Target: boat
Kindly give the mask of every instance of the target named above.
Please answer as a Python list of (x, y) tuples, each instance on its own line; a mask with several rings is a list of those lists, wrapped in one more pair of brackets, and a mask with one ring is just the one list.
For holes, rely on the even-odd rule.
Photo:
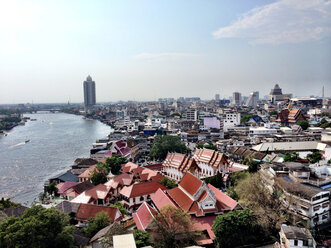
[(30, 119), (30, 121), (37, 121), (37, 119)]
[(28, 140), (25, 140), (25, 144), (26, 143), (30, 142), (29, 138)]

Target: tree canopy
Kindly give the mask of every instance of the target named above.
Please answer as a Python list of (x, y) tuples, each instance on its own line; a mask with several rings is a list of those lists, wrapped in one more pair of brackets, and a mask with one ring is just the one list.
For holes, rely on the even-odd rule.
[(154, 242), (158, 247), (171, 248), (180, 248), (193, 243), (194, 238), (197, 233), (193, 231), (190, 215), (181, 209), (170, 205), (161, 208), (159, 213), (155, 217), (152, 223), (152, 235)]
[(10, 198), (6, 199), (5, 199), (2, 197), (0, 201), (0, 210), (2, 210), (8, 208), (16, 208), (21, 206), (21, 204), (17, 203), (11, 201)]
[(287, 152), (286, 154), (285, 152), (284, 161), (285, 162), (293, 162), (297, 161), (299, 157), (298, 153), (294, 152)]
[(112, 156), (108, 158), (107, 157), (106, 164), (109, 168), (112, 174), (116, 175), (120, 174), (121, 165), (126, 163), (129, 161), (124, 157), (116, 155), (112, 155)]
[(210, 184), (217, 188), (223, 188), (224, 186), (222, 174), (220, 172), (216, 172), (218, 173), (214, 176), (206, 178), (203, 180), (208, 184)]
[(103, 184), (103, 183), (107, 182), (107, 176), (109, 173), (109, 168), (105, 163), (99, 162), (96, 167), (92, 172), (90, 176), (90, 178), (91, 182), (95, 185)]
[(151, 237), (150, 233), (147, 232), (142, 230), (134, 229), (134, 233), (133, 231), (135, 241), (138, 248), (149, 246), (153, 244), (151, 241)]
[(95, 217), (88, 220), (88, 226), (82, 229), (82, 231), (87, 237), (92, 238), (96, 233), (110, 224), (110, 222), (109, 217), (107, 213), (102, 211), (102, 212), (97, 213)]
[(323, 155), (319, 152), (313, 152), (312, 154), (308, 154), (307, 156), (307, 160), (308, 159), (310, 163), (316, 163), (320, 161), (321, 160), (322, 160)]
[(297, 125), (301, 126), (302, 130), (304, 130), (308, 129), (309, 125), (309, 122), (305, 120), (301, 120), (297, 122)]
[(69, 217), (55, 208), (46, 209), (40, 206), (34, 206), (30, 209), (27, 209), (21, 217), (11, 217), (5, 220), (0, 223), (0, 247), (30, 248), (41, 247), (48, 247), (52, 248), (61, 247), (73, 247), (74, 238), (73, 233), (74, 227), (69, 225)]
[(178, 186), (175, 181), (172, 180), (165, 177), (163, 177), (163, 178), (159, 180), (159, 183), (163, 185), (169, 189), (170, 189), (174, 188)]
[(217, 216), (215, 220), (212, 228), (215, 234), (216, 247), (221, 248), (235, 247), (244, 245), (260, 243), (263, 239), (263, 233), (262, 229), (257, 222), (257, 219), (252, 210), (248, 209), (243, 210), (237, 210), (221, 215)]
[(156, 136), (154, 140), (153, 145), (150, 151), (150, 157), (156, 159), (165, 159), (169, 151), (170, 152), (186, 153), (189, 149), (181, 142), (179, 137), (177, 136), (165, 135), (163, 136)]
[(273, 189), (273, 192), (269, 192), (266, 188), (258, 172), (253, 174), (248, 174), (237, 182), (234, 188), (234, 190), (238, 197), (240, 205), (245, 208), (249, 208), (253, 210), (255, 214), (259, 216), (258, 221), (263, 228), (265, 232), (271, 235), (275, 235), (277, 232), (277, 228), (280, 228), (281, 223), (285, 222), (285, 217), (282, 212), (283, 208), (281, 201), (278, 196), (275, 189)]

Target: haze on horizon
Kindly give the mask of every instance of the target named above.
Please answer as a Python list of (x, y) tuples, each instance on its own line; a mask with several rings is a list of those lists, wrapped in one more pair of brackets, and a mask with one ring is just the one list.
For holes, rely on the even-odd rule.
[(277, 82), (285, 93), (292, 93), (297, 96), (321, 95), (322, 86), (325, 86), (325, 96), (331, 96), (331, 0), (280, 0), (274, 1), (248, 0), (194, 0), (190, 1), (166, 0), (158, 1), (146, 0), (114, 1), (102, 0), (98, 1), (86, 0), (64, 1), (28, 0), (0, 0), (0, 104), (35, 102), (83, 102), (83, 82), (89, 73), (96, 82), (97, 102), (105, 102), (123, 100), (155, 100), (160, 97), (198, 96), (204, 99), (212, 99), (217, 92), (223, 97), (231, 95), (236, 90), (247, 96), (251, 91), (259, 91), (261, 98), (268, 93)]

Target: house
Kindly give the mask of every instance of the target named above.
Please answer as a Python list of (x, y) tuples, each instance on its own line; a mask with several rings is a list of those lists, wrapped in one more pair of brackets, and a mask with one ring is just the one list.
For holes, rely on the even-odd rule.
[(316, 248), (316, 243), (309, 230), (305, 228), (295, 227), (297, 226), (292, 226), (282, 225), (281, 228), (279, 235), (280, 233), (280, 241), (279, 248), (309, 248)]
[(79, 183), (63, 191), (63, 196), (67, 198), (65, 199), (71, 200), (76, 197), (80, 194), (87, 190), (91, 189), (92, 188), (96, 186), (89, 181), (86, 181)]
[(50, 184), (54, 182), (57, 184), (59, 184), (61, 182), (77, 182), (79, 181), (77, 176), (73, 174), (70, 172), (66, 172), (61, 174), (60, 174), (50, 179), (49, 178), (49, 182)]
[(97, 164), (95, 164), (91, 166), (85, 170), (84, 171), (84, 172), (79, 175), (78, 174), (79, 182), (83, 182), (91, 180), (90, 179), (90, 177), (92, 173), (97, 166)]
[(119, 196), (119, 193), (124, 186), (129, 186), (133, 184), (134, 182), (134, 176), (131, 174), (125, 173), (123, 173), (119, 175), (113, 178), (112, 178), (103, 185), (105, 185), (110, 188), (112, 192), (112, 196), (116, 198), (117, 197)]
[(85, 191), (73, 199), (71, 202), (76, 203), (102, 205), (109, 203), (110, 199), (112, 196), (112, 192), (111, 187), (107, 186), (103, 184), (100, 184), (90, 189)]
[(79, 225), (82, 226), (86, 226), (88, 221), (90, 218), (94, 218), (98, 213), (102, 212), (106, 212), (109, 217), (110, 223), (112, 223), (116, 221), (120, 221), (122, 219), (122, 215), (119, 209), (114, 207), (99, 206), (95, 205), (87, 204), (80, 204), (80, 205), (77, 211), (75, 219), (77, 220)]
[(124, 186), (120, 192), (121, 197), (124, 207), (130, 211), (137, 209), (144, 201), (150, 201), (150, 195), (155, 192), (160, 188), (164, 190), (168, 188), (155, 181), (148, 181), (150, 182), (137, 183), (130, 186)]
[(78, 184), (80, 183), (78, 182), (62, 182), (57, 185), (56, 186), (58, 189), (57, 194), (62, 195), (60, 196), (64, 197), (64, 192), (69, 189)]

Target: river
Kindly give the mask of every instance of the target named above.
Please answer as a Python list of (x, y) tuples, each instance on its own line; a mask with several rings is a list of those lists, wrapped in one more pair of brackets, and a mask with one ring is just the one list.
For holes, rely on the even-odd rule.
[[(110, 127), (96, 120), (85, 120), (80, 116), (73, 115), (62, 113), (54, 113), (42, 112), (35, 114), (29, 114), (23, 115), (38, 120), (34, 121), (29, 121), (23, 126), (18, 126), (14, 128), (5, 136), (0, 134), (0, 197), (10, 198), (14, 201), (29, 205), (38, 197), (39, 193), (43, 191), (44, 182), (49, 178), (69, 169), (77, 157), (89, 157), (89, 152), (93, 142), (97, 139), (107, 136), (110, 131)], [(30, 140), (29, 142), (25, 143), (26, 140)]]

